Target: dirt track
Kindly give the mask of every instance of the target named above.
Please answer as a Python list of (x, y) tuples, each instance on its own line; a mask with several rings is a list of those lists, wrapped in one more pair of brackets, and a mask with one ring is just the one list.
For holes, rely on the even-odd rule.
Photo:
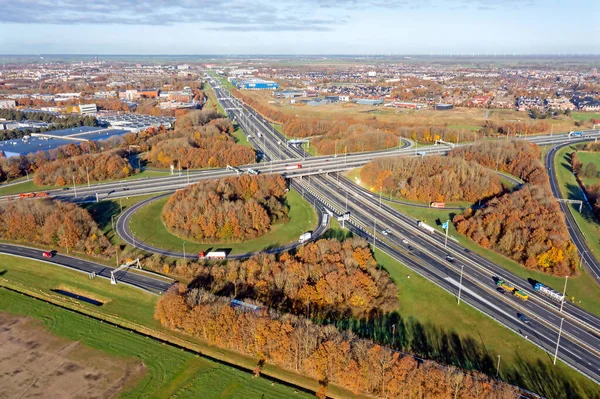
[(0, 399), (35, 398), (115, 398), (123, 388), (132, 386), (144, 373), (143, 365), (124, 359), (117, 358), (75, 342), (52, 335), (38, 322), (30, 318), (3, 313), (0, 313)]

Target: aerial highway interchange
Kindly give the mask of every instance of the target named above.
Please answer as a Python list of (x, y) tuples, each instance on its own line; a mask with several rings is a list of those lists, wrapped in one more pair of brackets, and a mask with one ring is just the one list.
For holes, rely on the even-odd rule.
[[(405, 140), (390, 150), (312, 157), (298, 146), (288, 144), (287, 138), (277, 131), (258, 113), (232, 96), (215, 81), (209, 78), (219, 100), (231, 118), (236, 120), (247, 134), (252, 133), (253, 146), (264, 154), (261, 163), (239, 167), (177, 172), (170, 176), (134, 179), (47, 191), (49, 195), (58, 199), (79, 202), (92, 202), (155, 193), (160, 195), (141, 202), (121, 214), (117, 222), (117, 233), (129, 244), (144, 250), (168, 256), (183, 257), (182, 253), (155, 248), (137, 240), (129, 230), (128, 221), (132, 214), (142, 206), (167, 194), (203, 180), (235, 176), (252, 169), (264, 173), (282, 174), (290, 180), (291, 188), (303, 193), (304, 197), (315, 206), (321, 218), (327, 211), (339, 215), (350, 212), (350, 218), (344, 226), (354, 233), (369, 240), (373, 245), (447, 291), (460, 297), (460, 301), (474, 307), (524, 337), (550, 354), (554, 355), (560, 330), (561, 336), (557, 354), (558, 358), (595, 381), (600, 383), (600, 319), (566, 301), (561, 313), (559, 304), (536, 292), (528, 281), (508, 272), (492, 262), (472, 252), (468, 252), (451, 238), (446, 243), (441, 232), (431, 234), (417, 227), (416, 220), (397, 211), (366, 190), (340, 175), (340, 172), (359, 167), (376, 158), (394, 156), (422, 156), (447, 153), (452, 147), (444, 144), (414, 148), (412, 142)], [(553, 157), (557, 149), (563, 146), (600, 137), (599, 130), (585, 131), (583, 138), (574, 138), (564, 134), (546, 135), (517, 138), (552, 147), (545, 160), (554, 194), (558, 197), (559, 193), (553, 169)], [(600, 279), (600, 267), (590, 252), (566, 204), (561, 203), (561, 209), (565, 212), (571, 238), (582, 255), (585, 266), (596, 279)], [(144, 274), (118, 271), (118, 281), (156, 293), (164, 292), (170, 286), (171, 282)], [(50, 262), (109, 279), (112, 268), (58, 254)], [(529, 295), (530, 300), (524, 302), (498, 292), (494, 279), (500, 278), (513, 284)], [(0, 253), (39, 259), (39, 250), (2, 243)], [(320, 222), (312, 237), (318, 237), (325, 229)], [(517, 314), (525, 314), (532, 321), (527, 324), (518, 319)], [(291, 250), (296, 244), (291, 244), (271, 251)], [(15, 196), (3, 196), (0, 200), (9, 202)], [(294, 169), (287, 168), (295, 164), (302, 164), (302, 168)], [(458, 262), (450, 263), (446, 258), (451, 255)], [(382, 229), (388, 229), (392, 234), (382, 234)], [(234, 257), (246, 257), (251, 254), (241, 254)]]

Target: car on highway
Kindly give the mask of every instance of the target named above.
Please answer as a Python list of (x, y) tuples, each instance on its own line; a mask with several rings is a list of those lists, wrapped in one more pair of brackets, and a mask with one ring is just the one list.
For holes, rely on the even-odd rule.
[(409, 251), (414, 251), (415, 249), (413, 246), (409, 245), (408, 248)]
[(445, 259), (449, 262), (451, 263), (455, 263), (455, 258), (449, 255), (446, 255)]
[(388, 234), (388, 233), (387, 229), (384, 229), (380, 232), (382, 232), (382, 234), (387, 236)]
[(43, 252), (42, 256), (45, 258), (51, 258), (53, 257), (53, 253), (49, 251), (44, 251), (46, 252)]
[(520, 313), (517, 313), (517, 316), (519, 320), (526, 324), (529, 324), (529, 319), (524, 315)]
[(502, 294), (506, 294), (507, 292), (504, 288), (500, 287), (499, 288), (498, 286), (497, 291)]
[(408, 244), (408, 240), (405, 238), (403, 238), (402, 241), (404, 244)]

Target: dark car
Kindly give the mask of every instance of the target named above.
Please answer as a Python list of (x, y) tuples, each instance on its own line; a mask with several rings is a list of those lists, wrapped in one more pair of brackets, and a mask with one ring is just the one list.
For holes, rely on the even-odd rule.
[(506, 294), (507, 291), (503, 288), (502, 287), (498, 287), (497, 290), (498, 292), (502, 294)]
[(409, 251), (414, 251), (415, 248), (413, 246), (409, 245), (408, 248)]
[(520, 313), (517, 314), (518, 319), (522, 321), (523, 323), (528, 324), (529, 324), (529, 322), (528, 318), (524, 315)]
[(455, 263), (455, 258), (449, 255), (447, 255), (446, 258), (447, 261), (451, 263)]

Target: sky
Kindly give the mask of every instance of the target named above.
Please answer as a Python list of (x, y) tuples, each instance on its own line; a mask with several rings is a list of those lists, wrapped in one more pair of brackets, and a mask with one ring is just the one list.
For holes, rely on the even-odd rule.
[(0, 0), (0, 54), (432, 54), (558, 54), (571, 53), (600, 54), (600, 0), (567, 1), (563, 0), (359, 0), (172, 0), (168, 1), (108, 0)]

